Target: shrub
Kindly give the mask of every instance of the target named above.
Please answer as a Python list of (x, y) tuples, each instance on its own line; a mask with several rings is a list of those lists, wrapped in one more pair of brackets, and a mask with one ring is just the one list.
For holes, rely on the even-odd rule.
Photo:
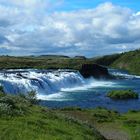
[(140, 111), (136, 110), (130, 110), (127, 112), (132, 113), (138, 113)]
[(25, 99), (26, 97), (26, 95), (22, 93), (19, 93), (18, 96)]
[(33, 104), (37, 104), (38, 102), (36, 95), (37, 95), (36, 91), (32, 91), (28, 92), (28, 93), (26, 97), (26, 99), (30, 101), (32, 105)]
[(139, 120), (135, 120), (133, 119), (131, 120), (130, 118), (129, 120), (125, 120), (124, 123), (124, 124), (128, 125), (132, 127), (134, 127), (138, 125), (140, 125), (140, 121)]
[(31, 104), (29, 101), (29, 100), (26, 99), (17, 95), (16, 96), (10, 95), (6, 95), (0, 98), (0, 116), (6, 115), (11, 116), (23, 115), (28, 111)]
[(17, 96), (5, 94), (2, 86), (0, 86), (0, 116), (6, 115), (10, 116), (8, 115), (12, 116), (23, 115), (29, 110), (29, 108), (32, 104), (36, 104), (38, 101), (36, 97), (36, 92), (34, 91), (29, 92), (27, 95), (21, 94), (15, 95)]
[(5, 96), (5, 94), (1, 92), (0, 93), (0, 98), (4, 96)]
[(73, 110), (77, 111), (81, 111), (82, 109), (83, 108), (75, 107), (66, 107), (59, 109), (62, 111), (75, 111)]
[(1, 97), (5, 96), (5, 92), (4, 91), (3, 86), (0, 86), (0, 97)]
[(1, 93), (5, 93), (3, 87), (4, 86), (0, 86), (0, 91)]
[(0, 115), (11, 115), (12, 113), (12, 109), (11, 105), (9, 105), (5, 103), (0, 103)]
[(110, 97), (112, 99), (138, 99), (138, 94), (131, 90), (116, 90), (109, 92), (107, 95), (107, 97)]
[(10, 97), (12, 96), (7, 96), (9, 95), (5, 96), (4, 96), (0, 98), (0, 103), (4, 103), (8, 105), (9, 105), (14, 108), (14, 102), (12, 98)]

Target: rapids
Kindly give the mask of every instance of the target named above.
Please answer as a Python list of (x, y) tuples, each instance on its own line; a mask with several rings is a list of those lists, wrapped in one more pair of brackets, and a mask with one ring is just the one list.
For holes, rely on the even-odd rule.
[(131, 109), (140, 109), (140, 99), (136, 100), (120, 101), (116, 101), (112, 100), (107, 97), (106, 96), (107, 92), (111, 90), (122, 89), (131, 89), (139, 93), (140, 95), (140, 76), (132, 75), (124, 71), (117, 70), (113, 69), (109, 69), (109, 73), (117, 77), (115, 78), (117, 79), (102, 79), (98, 80), (93, 78), (93, 77), (86, 79), (77, 71), (71, 70), (47, 70), (27, 69), (19, 69), (15, 70), (6, 70), (0, 71), (0, 86), (1, 84), (4, 88), (4, 92), (11, 94), (16, 94), (21, 93), (26, 94), (30, 91), (36, 91), (37, 95), (37, 98), (42, 100), (40, 105), (44, 105), (52, 108), (56, 108), (70, 106), (76, 106), (84, 108), (91, 108), (99, 106), (106, 107), (108, 108), (117, 110), (121, 112), (125, 112)]

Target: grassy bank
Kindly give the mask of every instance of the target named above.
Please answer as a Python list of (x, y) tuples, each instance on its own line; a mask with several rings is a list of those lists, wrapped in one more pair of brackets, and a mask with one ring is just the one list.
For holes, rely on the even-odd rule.
[(130, 72), (130, 73), (140, 75), (140, 50), (135, 50), (137, 51), (132, 51), (122, 54), (120, 58), (119, 56), (119, 59), (118, 59), (111, 64), (112, 67), (117, 68), (124, 69)]
[(75, 119), (80, 120), (94, 126), (104, 137), (109, 140), (139, 140), (140, 136), (140, 111), (129, 111), (128, 113), (120, 115), (119, 113), (102, 108), (98, 108), (94, 109), (88, 109), (84, 110), (76, 109), (67, 110), (67, 109), (59, 111), (56, 111), (61, 113), (59, 114), (64, 114), (65, 116), (74, 118)]
[(4, 94), (1, 89), (0, 94), (0, 140), (63, 140), (95, 140), (103, 140), (104, 138), (93, 126), (89, 126), (89, 125), (81, 121), (75, 120), (76, 119), (66, 117), (62, 115), (59, 115), (59, 112), (58, 112), (44, 108), (35, 104), (36, 102), (33, 92), (31, 93), (27, 96), (22, 95), (22, 94), (14, 96), (12, 95), (8, 95)]
[(94, 62), (102, 65), (114, 68), (126, 70), (133, 74), (135, 74), (140, 75), (140, 50), (136, 50), (134, 51), (126, 52), (124, 53), (111, 55), (105, 56), (95, 59), (93, 59)]
[(0, 140), (28, 140), (26, 139), (33, 140), (74, 140), (102, 140), (106, 139), (121, 140), (127, 140), (131, 139), (134, 140), (138, 140), (140, 136), (140, 111), (129, 111), (128, 113), (120, 115), (117, 111), (111, 111), (103, 108), (89, 109), (74, 108), (54, 109), (49, 109), (45, 107), (42, 107), (36, 104), (37, 102), (34, 92), (32, 92), (25, 96), (21, 94), (15, 96), (4, 94), (1, 87), (0, 94)]
[(81, 123), (76, 122), (72, 119), (68, 119), (57, 115), (55, 112), (37, 106), (34, 106), (30, 107), (27, 114), (22, 116), (13, 116), (9, 117), (9, 116), (4, 117), (0, 117), (0, 125), (1, 123), (0, 132), (0, 139), (3, 140), (51, 140), (62, 140), (60, 139), (67, 140), (71, 140), (69, 139), (76, 140), (83, 140), (87, 139), (92, 140), (102, 140), (103, 138), (93, 129)]

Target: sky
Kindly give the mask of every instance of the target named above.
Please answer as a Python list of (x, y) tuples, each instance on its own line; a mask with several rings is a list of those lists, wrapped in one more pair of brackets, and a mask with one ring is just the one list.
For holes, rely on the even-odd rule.
[(108, 1), (104, 0), (21, 0), (0, 0), (0, 55), (11, 55), (15, 56), (36, 55), (54, 54), (59, 55), (66, 55), (70, 56), (83, 55), (87, 57), (92, 57), (115, 53), (120, 53), (126, 51), (138, 49), (140, 48), (140, 4), (139, 0), (131, 1), (133, 0), (112, 0)]

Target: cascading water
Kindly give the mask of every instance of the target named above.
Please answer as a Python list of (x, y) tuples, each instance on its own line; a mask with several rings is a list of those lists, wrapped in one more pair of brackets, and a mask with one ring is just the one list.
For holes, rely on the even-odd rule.
[(127, 71), (120, 70), (114, 69), (108, 69), (110, 74), (115, 76), (119, 78), (132, 79), (140, 79), (140, 76), (134, 75), (129, 74)]
[(84, 79), (80, 74), (79, 72), (75, 71), (60, 70), (56, 71), (47, 71), (29, 70), (12, 70), (8, 71), (0, 72), (0, 84), (3, 86), (6, 93), (10, 93), (14, 94), (21, 93), (26, 93), (33, 90), (37, 92), (38, 93), (47, 95), (53, 93), (59, 92), (62, 88), (70, 88), (82, 85), (85, 83)]
[(16, 70), (6, 70), (0, 71), (0, 85), (2, 85), (3, 86), (6, 93), (13, 94), (23, 93), (25, 94), (33, 90), (37, 92), (37, 98), (42, 100), (40, 104), (50, 107), (54, 107), (54, 108), (58, 107), (75, 106), (87, 108), (92, 107), (102, 106), (104, 107), (116, 109), (122, 112), (127, 111), (130, 109), (140, 109), (140, 99), (136, 100), (124, 101), (117, 101), (117, 102), (106, 97), (107, 92), (109, 91), (119, 89), (117, 90), (124, 89), (131, 89), (135, 91), (140, 94), (140, 76), (132, 75), (131, 75), (126, 72), (118, 70), (110, 69), (109, 70), (110, 74), (111, 74), (118, 78), (108, 80), (106, 79), (95, 80), (93, 77), (86, 79), (77, 71), (65, 70), (47, 70), (27, 69), (20, 69)]

